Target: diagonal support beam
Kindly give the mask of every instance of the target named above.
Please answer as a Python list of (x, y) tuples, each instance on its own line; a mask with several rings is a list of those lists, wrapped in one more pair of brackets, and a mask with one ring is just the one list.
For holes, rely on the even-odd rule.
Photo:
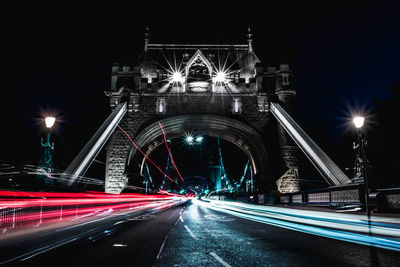
[(320, 173), (329, 185), (333, 186), (336, 185), (342, 185), (347, 184), (352, 182), (339, 168), (322, 150), (304, 131), (291, 117), (279, 104), (275, 103), (271, 103), (270, 108), (271, 113), (275, 116), (278, 121), (292, 138)]
[(83, 176), (90, 166), (93, 161), (96, 157), (113, 132), (125, 114), (127, 110), (127, 103), (123, 102), (118, 105), (92, 137), (79, 154), (75, 158), (65, 171), (65, 178), (68, 180), (67, 183), (68, 186), (72, 186), (76, 180)]

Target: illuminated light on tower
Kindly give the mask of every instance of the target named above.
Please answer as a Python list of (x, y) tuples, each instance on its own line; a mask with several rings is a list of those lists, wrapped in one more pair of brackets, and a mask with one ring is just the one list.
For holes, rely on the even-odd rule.
[(183, 82), (183, 78), (182, 74), (178, 71), (174, 71), (171, 76), (170, 80), (174, 83)]
[(356, 128), (359, 128), (363, 127), (365, 119), (365, 118), (361, 116), (357, 116), (353, 118), (353, 122)]
[(189, 143), (193, 143), (194, 137), (189, 135), (189, 136), (186, 137), (186, 142)]
[(227, 77), (226, 77), (227, 75), (225, 71), (218, 71), (213, 79), (213, 82), (216, 83), (226, 83), (227, 81)]
[(54, 118), (56, 117), (46, 117), (45, 119), (45, 123), (47, 128), (52, 128), (54, 124), (56, 119)]
[(202, 136), (198, 136), (196, 139), (196, 142), (201, 143), (203, 141), (203, 137)]

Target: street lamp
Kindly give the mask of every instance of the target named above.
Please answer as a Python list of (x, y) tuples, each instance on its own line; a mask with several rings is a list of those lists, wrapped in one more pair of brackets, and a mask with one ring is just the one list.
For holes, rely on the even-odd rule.
[(364, 125), (365, 118), (361, 116), (357, 116), (353, 118), (353, 122), (357, 130), (357, 145), (354, 145), (353, 148), (358, 151), (357, 156), (357, 160), (361, 165), (364, 183), (365, 200), (365, 204), (366, 212), (368, 217), (368, 221), (370, 219), (369, 198), (368, 173), (368, 169), (365, 149), (366, 144), (367, 146), (367, 142), (365, 139), (363, 135), (362, 129)]
[(52, 128), (54, 124), (56, 119), (54, 118), (56, 117), (46, 117), (45, 120), (46, 127), (50, 129)]
[(54, 117), (47, 117), (44, 119), (46, 127), (49, 129), (47, 135), (47, 139), (45, 143), (43, 142), (43, 138), (41, 138), (41, 147), (43, 148), (43, 152), (38, 167), (45, 170), (49, 176), (53, 171), (53, 166), (52, 153), (54, 150), (54, 143), (50, 144), (50, 141), (51, 129), (54, 125), (56, 118)]

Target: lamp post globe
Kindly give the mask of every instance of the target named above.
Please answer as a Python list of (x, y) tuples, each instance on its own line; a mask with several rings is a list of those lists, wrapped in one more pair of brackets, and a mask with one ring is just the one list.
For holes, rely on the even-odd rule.
[(353, 122), (356, 128), (359, 129), (363, 127), (365, 119), (363, 116), (356, 116), (353, 118)]
[(46, 117), (45, 120), (46, 127), (50, 129), (52, 128), (55, 122), (56, 118), (54, 117)]

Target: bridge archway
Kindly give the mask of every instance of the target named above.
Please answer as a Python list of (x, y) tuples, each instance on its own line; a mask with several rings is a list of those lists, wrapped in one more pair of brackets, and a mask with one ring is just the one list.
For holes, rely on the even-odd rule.
[[(172, 116), (150, 124), (139, 132), (134, 139), (135, 144), (148, 156), (159, 146), (164, 144), (164, 137), (159, 125), (160, 121), (168, 139), (174, 139), (183, 137), (188, 132), (220, 138), (232, 143), (241, 149), (246, 155), (250, 159), (254, 172), (256, 182), (260, 187), (267, 180), (272, 178), (269, 172), (269, 156), (264, 144), (261, 136), (253, 129), (249, 126), (235, 119), (213, 115), (183, 115), (179, 116)], [(146, 160), (142, 154), (135, 148), (131, 148), (129, 152), (126, 156), (126, 164), (125, 169), (130, 165), (139, 163), (141, 171)]]

